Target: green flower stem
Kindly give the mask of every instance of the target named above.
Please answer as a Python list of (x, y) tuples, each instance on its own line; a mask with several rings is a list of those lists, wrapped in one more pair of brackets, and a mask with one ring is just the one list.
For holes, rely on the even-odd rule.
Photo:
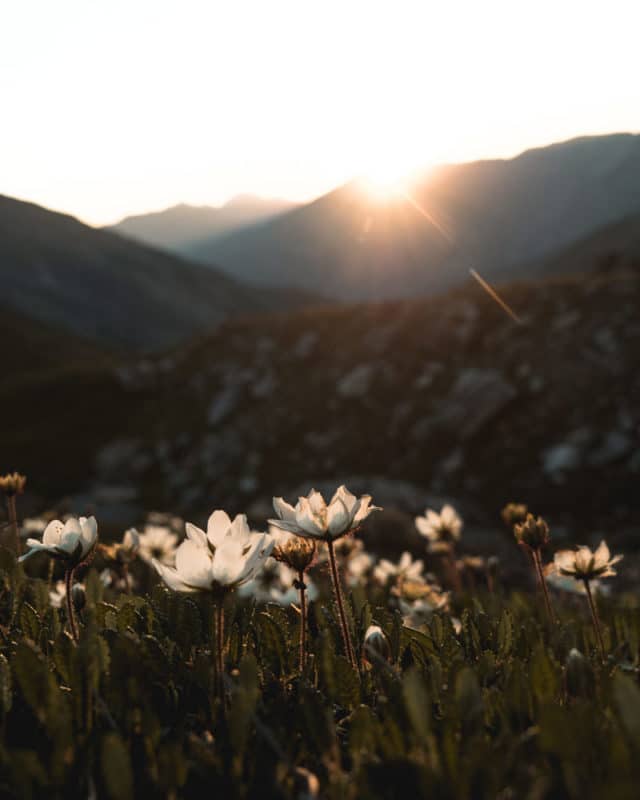
[(74, 569), (66, 569), (65, 573), (66, 605), (68, 621), (74, 643), (77, 642), (79, 638), (75, 617), (75, 613), (73, 605), (72, 592)]
[(453, 545), (450, 545), (446, 558), (450, 584), (454, 591), (459, 595), (462, 591), (462, 584), (460, 574), (457, 567), (454, 549), (453, 550)]
[(357, 664), (345, 613), (343, 596), (334, 549), (334, 544), (332, 540), (328, 539), (327, 544), (329, 555), (329, 560), (334, 591), (339, 614), (340, 623), (345, 651), (348, 659), (354, 670), (357, 670)]
[(555, 620), (549, 596), (548, 589), (544, 575), (540, 550), (538, 549), (532, 551), (534, 564), (542, 591), (544, 599), (546, 610), (550, 623), (553, 623)]
[(301, 617), (300, 622), (299, 662), (299, 670), (301, 674), (304, 669), (306, 661), (306, 640), (307, 618), (306, 587), (304, 581), (304, 571), (300, 570), (298, 574), (298, 584), (300, 599), (300, 613)]
[(224, 597), (220, 597), (215, 600), (214, 616), (215, 620), (215, 676), (216, 690), (222, 702), (224, 703), (224, 626), (225, 622), (224, 615)]
[(13, 535), (14, 547), (17, 558), (21, 555), (21, 546), (18, 527), (16, 501), (16, 496), (13, 494), (7, 497), (8, 516)]
[(583, 581), (586, 591), (589, 605), (601, 655), (603, 662), (605, 659), (605, 651), (601, 628), (596, 606), (594, 600), (591, 590), (589, 580), (585, 578)]

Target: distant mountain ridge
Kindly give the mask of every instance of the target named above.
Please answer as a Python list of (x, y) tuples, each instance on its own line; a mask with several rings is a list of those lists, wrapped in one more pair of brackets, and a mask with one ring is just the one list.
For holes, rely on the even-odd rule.
[(127, 217), (106, 229), (139, 241), (183, 255), (189, 255), (196, 243), (203, 239), (210, 239), (230, 233), (245, 226), (270, 219), (293, 208), (295, 204), (289, 201), (244, 194), (233, 197), (221, 207), (180, 204), (160, 211)]
[(406, 197), (400, 196), (385, 204), (371, 198), (357, 182), (349, 183), (313, 201), (274, 218), (229, 234), (195, 242), (188, 251), (196, 259), (218, 263), (229, 274), (252, 283), (270, 286), (297, 286), (343, 299), (383, 299), (445, 289), (462, 281), (472, 266), (487, 277), (536, 278), (528, 270), (536, 263), (590, 233), (640, 211), (640, 135), (614, 134), (606, 136), (584, 137), (526, 151), (514, 159), (482, 161), (439, 167), (416, 182)]
[(57, 213), (33, 204), (0, 195), (0, 279), (2, 287), (0, 306), (34, 319), (110, 346), (136, 350), (152, 350), (170, 347), (211, 328), (229, 316), (281, 310), (309, 302), (309, 297), (299, 292), (253, 289), (214, 269), (189, 262), (160, 250), (139, 244), (108, 231), (94, 229), (67, 215)]

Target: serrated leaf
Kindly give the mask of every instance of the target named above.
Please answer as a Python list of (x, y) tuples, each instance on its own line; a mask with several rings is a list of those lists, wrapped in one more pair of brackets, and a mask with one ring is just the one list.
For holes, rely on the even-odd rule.
[(41, 652), (34, 644), (27, 640), (23, 640), (18, 645), (13, 660), (13, 669), (18, 684), (26, 700), (38, 718), (44, 722), (47, 715), (47, 709), (52, 701), (52, 695), (58, 690)]
[(510, 654), (513, 648), (514, 632), (514, 628), (513, 617), (511, 613), (508, 609), (504, 609), (500, 617), (497, 630), (497, 652), (500, 657), (504, 658)]
[(12, 704), (12, 684), (11, 669), (8, 660), (4, 655), (0, 654), (0, 713), (5, 714), (10, 711)]
[(612, 688), (614, 701), (623, 724), (629, 734), (636, 742), (640, 741), (640, 689), (631, 678), (618, 672), (614, 676), (612, 684)]
[(334, 661), (333, 669), (334, 673), (335, 689), (334, 701), (345, 708), (352, 708), (360, 703), (360, 684), (358, 674), (353, 668), (345, 657), (338, 655)]
[(29, 603), (24, 602), (21, 607), (19, 614), (19, 621), (20, 627), (24, 635), (32, 641), (37, 643), (39, 638), (41, 626), (41, 620), (36, 610)]
[(418, 741), (424, 744), (427, 740), (429, 733), (431, 714), (431, 702), (423, 678), (416, 668), (412, 668), (404, 675), (402, 688), (406, 712), (411, 722)]
[(244, 657), (239, 666), (239, 678), (233, 693), (232, 703), (229, 718), (230, 736), (236, 758), (243, 754), (249, 735), (253, 717), (260, 694), (257, 662), (251, 654)]
[(455, 697), (456, 705), (460, 718), (465, 721), (473, 720), (482, 713), (482, 696), (480, 686), (475, 672), (469, 667), (463, 667), (458, 673), (455, 680)]
[(263, 610), (256, 617), (256, 628), (262, 664), (267, 667), (276, 675), (281, 675), (285, 668), (286, 658), (285, 660), (286, 644), (284, 633), (270, 614)]

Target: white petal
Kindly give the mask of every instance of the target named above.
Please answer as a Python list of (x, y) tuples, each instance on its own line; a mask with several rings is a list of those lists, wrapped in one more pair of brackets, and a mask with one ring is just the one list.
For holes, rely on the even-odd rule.
[(575, 565), (576, 571), (584, 573), (592, 569), (594, 556), (591, 550), (585, 546), (580, 546), (575, 553)]
[(192, 593), (198, 590), (185, 584), (180, 578), (175, 569), (163, 565), (155, 559), (153, 559), (152, 564), (166, 585), (174, 591)]
[(55, 545), (59, 544), (63, 530), (65, 526), (60, 520), (53, 520), (48, 524), (43, 533), (42, 542), (45, 545)]
[[(251, 550), (244, 555), (245, 563), (241, 571), (236, 580), (236, 586), (252, 579), (265, 563), (270, 554), (273, 547), (273, 542), (264, 534), (262, 535), (253, 537), (256, 541), (252, 545)], [(283, 571), (280, 571), (281, 576)]]
[(245, 559), (242, 554), (243, 548), (241, 544), (230, 537), (225, 537), (216, 549), (213, 561), (211, 573), (214, 581), (224, 586), (233, 586), (245, 567)]
[(188, 539), (181, 543), (176, 552), (176, 571), (180, 580), (185, 584), (200, 589), (209, 589), (211, 585), (211, 574), (212, 558), (209, 550), (201, 547), (195, 542)]
[(324, 499), (321, 493), (317, 492), (315, 489), (311, 489), (307, 498), (300, 498), (300, 502), (304, 499), (307, 500), (313, 514), (321, 516), (326, 512), (327, 507)]
[(269, 525), (279, 529), (282, 531), (286, 531), (292, 533), (296, 533), (300, 532), (300, 528), (296, 521), (292, 521), (277, 519), (269, 519), (268, 522)]
[(273, 505), (276, 515), (282, 520), (294, 523), (296, 512), (294, 507), (287, 502), (281, 497), (273, 497)]
[(342, 499), (338, 498), (331, 502), (327, 511), (327, 524), (329, 533), (335, 537), (347, 532), (350, 528), (350, 524), (352, 520), (352, 516)]
[(323, 526), (322, 521), (313, 513), (310, 502), (307, 498), (300, 498), (296, 511), (296, 521), (299, 527), (301, 535), (305, 535), (313, 537), (324, 537), (326, 530)]
[(419, 516), (415, 518), (416, 528), (420, 534), (424, 536), (431, 541), (437, 540), (437, 532), (427, 518), (423, 516)]
[(82, 545), (81, 532), (73, 530), (65, 530), (62, 535), (59, 544), (56, 546), (57, 550), (70, 555), (74, 554), (79, 544)]
[(93, 516), (87, 518), (82, 517), (79, 519), (79, 523), (81, 530), (82, 552), (82, 558), (88, 555), (95, 546), (98, 536), (97, 522), (95, 517)]
[(610, 558), (610, 550), (603, 539), (600, 544), (596, 550), (594, 554), (595, 564), (595, 568), (598, 569), (603, 567), (609, 562)]
[(209, 550), (208, 541), (207, 536), (203, 530), (191, 523), (186, 523), (185, 528), (187, 539), (199, 547), (204, 549)]
[(215, 510), (209, 518), (207, 528), (207, 537), (211, 544), (216, 548), (231, 526), (231, 521), (228, 515), (223, 510)]
[(343, 502), (348, 512), (352, 512), (357, 501), (355, 496), (342, 484), (336, 491), (329, 505), (340, 499)]
[(568, 573), (573, 574), (575, 571), (575, 552), (570, 550), (563, 550), (555, 553), (554, 558), (554, 565), (557, 571), (561, 573)]
[(26, 553), (19, 557), (18, 561), (21, 563), (36, 553), (42, 551), (54, 556), (58, 555), (55, 544), (50, 546), (44, 544), (38, 540), (32, 539), (28, 539), (26, 543), (29, 549)]
[(238, 514), (234, 519), (229, 530), (229, 534), (237, 541), (242, 544), (246, 545), (251, 535), (251, 532), (247, 522), (247, 517), (243, 514)]
[(362, 495), (358, 502), (358, 508), (355, 510), (353, 523), (358, 524), (363, 521), (374, 511), (382, 510), (380, 507), (371, 505), (372, 499), (370, 495)]

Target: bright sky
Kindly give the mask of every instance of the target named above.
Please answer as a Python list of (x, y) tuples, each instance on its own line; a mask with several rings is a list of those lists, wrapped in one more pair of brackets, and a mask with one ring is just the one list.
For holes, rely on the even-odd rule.
[(2, 0), (0, 7), (0, 192), (73, 213), (95, 225), (181, 202), (215, 205), (242, 191), (305, 201), (358, 174), (389, 176), (438, 162), (513, 155), (527, 147), (584, 134), (640, 129), (640, 63), (638, 57), (640, 5), (636, 0), (520, 0), (360, 1), (252, 0)]

